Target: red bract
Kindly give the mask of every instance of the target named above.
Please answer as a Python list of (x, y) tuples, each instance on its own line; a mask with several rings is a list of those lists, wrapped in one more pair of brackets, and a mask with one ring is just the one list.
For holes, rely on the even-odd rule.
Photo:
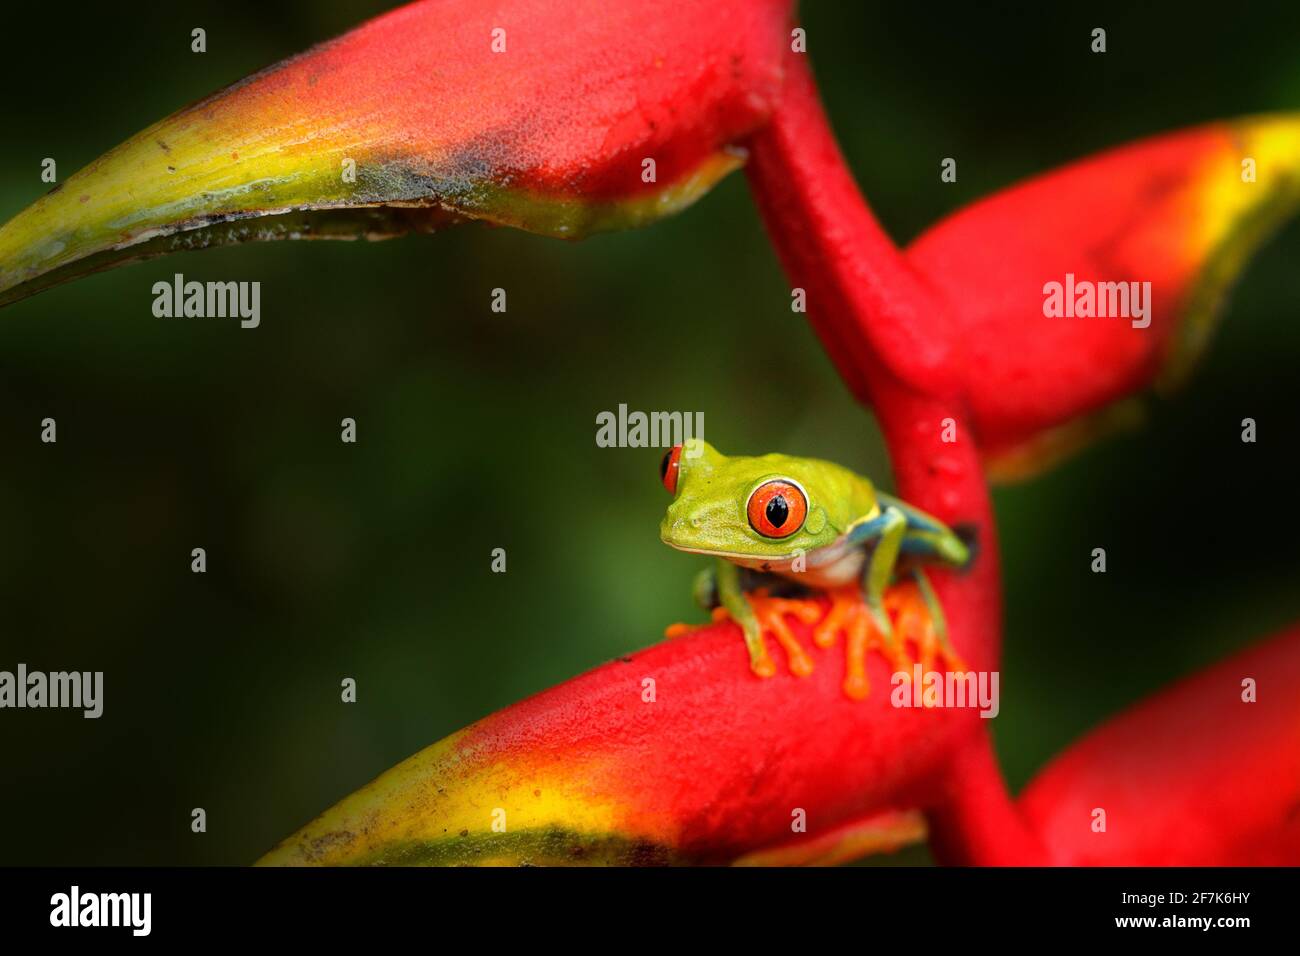
[[(972, 207), (921, 239), (905, 260), (882, 232), (852, 181), (821, 110), (809, 71), (795, 63), (774, 121), (755, 136), (750, 178), (770, 232), (794, 285), (808, 289), (809, 315), (847, 382), (875, 411), (889, 446), (901, 495), (951, 523), (974, 524), (984, 547), (969, 574), (935, 576), (957, 647), (979, 667), (996, 667), (999, 628), (998, 585), (990, 507), (971, 428), (999, 451), (1015, 451), (1015, 473), (1033, 466), (1032, 452), (1059, 453), (1060, 439), (1044, 431), (1148, 384), (1169, 354), (1180, 323), (1193, 325), (1183, 359), (1189, 362), (1229, 280), (1281, 212), (1258, 213), (1257, 204), (1282, 195), (1294, 206), (1295, 184), (1279, 161), (1265, 191), (1217, 194), (1243, 185), (1240, 161), (1227, 162), (1221, 133), (1173, 137), (1080, 166)], [(1291, 810), (1300, 787), (1300, 762), (1275, 756), (1294, 743), (1295, 720), (1279, 697), (1269, 711), (1243, 704), (1228, 680), (1213, 712), (1240, 707), (1199, 756), (1169, 745), (1193, 711), (1206, 712), (1195, 696), (1216, 680), (1213, 675), (1115, 727), (1144, 731), (1166, 746), (1162, 761), (1126, 742), (1124, 730), (1113, 730), (1046, 777), (1058, 787), (1024, 814), (1011, 805), (986, 737), (951, 753), (941, 787), (931, 794), (935, 850), (946, 861), (965, 863), (1111, 862), (1249, 862), (1297, 858)], [(1150, 328), (1135, 329), (1129, 322), (1048, 319), (1043, 313), (1043, 284), (1073, 271), (1081, 278), (1152, 281), (1167, 302)], [(1268, 781), (1212, 788), (1217, 795), (1258, 787), (1248, 824), (1191, 809), (1191, 780), (1205, 780), (1221, 767), (1232, 733), (1251, 737), (1259, 765), (1276, 772)], [(1126, 840), (1095, 840), (1082, 852), (1093, 818), (1080, 805), (1102, 806), (1105, 797), (1136, 827), (1138, 812), (1158, 836), (1144, 845), (1131, 829)], [(1237, 144), (1277, 161), (1280, 144), (1295, 141), (1300, 124), (1294, 120), (1239, 125)], [(1285, 688), (1300, 639), (1300, 632), (1263, 649), (1252, 663)], [(1216, 194), (1195, 208), (1214, 211), (1211, 220), (1188, 223), (1188, 205), (1202, 198), (1195, 187)], [(1195, 820), (1203, 839), (1179, 846), (1175, 831)], [(1103, 182), (1120, 182), (1120, 201), (1102, 202)], [(1108, 774), (1097, 766), (1112, 754), (1128, 772)], [(958, 441), (942, 442), (943, 420), (957, 429)], [(1165, 788), (1173, 788), (1180, 802), (1160, 800)], [(1265, 852), (1258, 845), (1292, 833)], [(1132, 212), (1142, 197), (1159, 201)]]
[[(733, 626), (717, 627), (606, 667), (509, 709), (399, 766), (282, 844), (264, 862), (597, 860), (603, 862), (809, 862), (895, 845), (917, 835), (906, 809), (925, 809), (938, 858), (965, 864), (1247, 862), (1296, 858), (1291, 817), (1300, 766), (1277, 750), (1294, 746), (1294, 716), (1279, 695), (1269, 708), (1240, 702), (1233, 661), (1102, 731), (1047, 771), (1019, 806), (1010, 801), (985, 729), (971, 711), (906, 710), (885, 704), (884, 662), (872, 659), (873, 696), (856, 705), (839, 693), (842, 669), (821, 655), (811, 677), (758, 681), (747, 673)], [(997, 668), (1000, 629), (995, 536), (970, 407), (1017, 380), (1014, 373), (980, 391), (962, 361), (968, 327), (981, 314), (974, 300), (953, 305), (917, 267), (927, 246), (905, 259), (882, 233), (844, 166), (803, 58), (788, 55), (786, 89), (771, 122), (751, 139), (750, 181), (793, 285), (805, 288), (811, 319), (854, 393), (874, 408), (889, 443), (900, 493), (949, 522), (975, 527), (980, 556), (965, 574), (934, 575), (957, 647), (980, 669)], [(1266, 687), (1289, 686), (1300, 649), (1300, 633), (1260, 649), (1247, 666)], [(483, 808), (491, 800), (512, 805), (526, 832), (550, 833), (549, 839), (484, 841)], [(1254, 739), (1249, 767), (1273, 775), (1225, 785), (1222, 773), (1229, 742), (1240, 736)], [(1195, 754), (1177, 743), (1191, 712), (1215, 713), (1216, 731)], [(1039, 427), (1087, 410), (1087, 392), (1078, 388)], [(1121, 353), (1133, 345), (1126, 335), (1103, 334), (1088, 348), (1102, 362), (1106, 341)], [(1248, 815), (1229, 821), (1227, 796), (1252, 787)], [(1107, 809), (1122, 831), (1094, 832), (1094, 809)], [(1067, 262), (1072, 234), (1041, 261)], [(1139, 364), (1151, 374), (1165, 332)], [(647, 677), (656, 683), (653, 704), (637, 694)], [(1013, 266), (1031, 276), (1038, 260), (1027, 256)], [(806, 831), (790, 836), (793, 814), (804, 814)], [(1206, 709), (1199, 698), (1213, 688), (1222, 702)], [(1070, 348), (1068, 327), (1054, 337), (1059, 348)], [(1180, 828), (1195, 825), (1197, 839), (1179, 840)], [(958, 441), (943, 442), (944, 425), (957, 428)], [(1213, 798), (1209, 809), (1194, 802), (1198, 791)], [(979, 206), (953, 223), (984, 217)], [(1132, 374), (1131, 390), (1148, 379)]]
[[(1081, 161), (978, 202), (934, 227), (909, 248), (907, 258), (945, 300), (947, 352), (933, 358), (904, 341), (882, 342), (899, 372), (918, 382), (942, 377), (957, 384), (996, 475), (1015, 477), (1035, 471), (1100, 431), (1131, 421), (1137, 408), (1125, 400), (1156, 382), (1167, 389), (1186, 376), (1207, 343), (1230, 286), (1255, 248), (1300, 207), (1296, 173), (1300, 161), (1300, 117), (1293, 115), (1221, 123), (1155, 138)], [(1047, 283), (1149, 283), (1148, 314), (1142, 318), (1047, 318), (1044, 313)], [(937, 323), (927, 317), (923, 327), (937, 329)]]
[(385, 237), (475, 218), (567, 238), (647, 223), (686, 206), (742, 161), (729, 146), (762, 123), (777, 99), (789, 4), (781, 0), (724, 0), (710, 4), (669, 0), (653, 9), (601, 0), (518, 0), (490, 5), (430, 0), (401, 8), (333, 41), (263, 71), (155, 124), (85, 168), (0, 228), (0, 305), (80, 275), (134, 259), (220, 244), (266, 239)]
[[(873, 693), (857, 702), (841, 692), (844, 670), (839, 649), (813, 652), (817, 667), (804, 679), (783, 671), (765, 682), (751, 675), (738, 629), (728, 621), (652, 647), (512, 706), (410, 759), (338, 804), (268, 855), (263, 863), (529, 862), (534, 863), (731, 862), (752, 851), (788, 842), (799, 814), (807, 821), (806, 843), (835, 834), (851, 823), (879, 823), (881, 814), (925, 805), (948, 756), (977, 736), (974, 710), (896, 709), (890, 703), (890, 672), (883, 658), (872, 656), (868, 671)], [(896, 821), (885, 827), (905, 843), (914, 837)], [(493, 812), (499, 810), (507, 833), (492, 834)], [(794, 631), (807, 642), (808, 628), (796, 622)]]
[[(1184, 681), (1104, 724), (1056, 758), (1032, 783), (1018, 802), (1025, 816), (1050, 847), (1055, 863), (1121, 865), (1294, 865), (1300, 858), (1300, 687), (1300, 628), (1294, 628)], [(1098, 810), (1104, 811), (1105, 832), (1095, 830)]]

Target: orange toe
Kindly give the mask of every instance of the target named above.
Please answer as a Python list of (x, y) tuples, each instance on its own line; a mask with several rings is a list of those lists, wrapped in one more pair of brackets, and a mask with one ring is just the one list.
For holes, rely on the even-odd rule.
[[(845, 694), (857, 700), (864, 697), (870, 692), (865, 663), (868, 652), (875, 650), (884, 655), (895, 672), (905, 674), (910, 681), (913, 664), (919, 661), (926, 673), (942, 662), (947, 669), (962, 670), (966, 669), (955, 653), (940, 641), (921, 592), (912, 582), (902, 582), (890, 588), (884, 596), (885, 611), (890, 617), (894, 632), (892, 641), (881, 633), (860, 590), (855, 585), (830, 591), (831, 607), (814, 627), (814, 641), (820, 647), (830, 647), (842, 632), (845, 636), (845, 653), (846, 669), (843, 687)], [(908, 650), (915, 647), (915, 658)]]
[(817, 603), (805, 600), (770, 597), (764, 589), (752, 592), (749, 596), (749, 602), (763, 631), (770, 632), (785, 651), (789, 668), (795, 676), (808, 676), (813, 670), (813, 661), (791, 630), (786, 620), (786, 614), (811, 625), (822, 615)]

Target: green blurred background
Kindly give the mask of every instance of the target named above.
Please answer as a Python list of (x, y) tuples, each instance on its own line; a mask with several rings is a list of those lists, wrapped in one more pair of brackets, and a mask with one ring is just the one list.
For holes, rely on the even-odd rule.
[[(495, 709), (658, 637), (666, 623), (701, 619), (688, 594), (699, 560), (666, 550), (655, 533), (667, 500), (658, 480), (659, 451), (595, 447), (595, 414), (618, 407), (704, 411), (707, 437), (728, 453), (779, 451), (831, 457), (888, 482), (888, 463), (871, 416), (853, 403), (790, 298), (739, 174), (682, 216), (643, 231), (569, 244), (477, 225), (379, 244), (271, 244), (187, 254), (94, 276), (5, 309), (0, 322), (0, 668), (105, 670), (105, 717), (92, 722), (71, 711), (0, 711), (0, 864), (246, 863), (329, 805), (409, 754)], [(1276, 629), (1300, 615), (1296, 464), (1300, 225), (1292, 224), (1249, 266), (1206, 363), (1179, 400), (1155, 405), (1146, 430), (1095, 448), (1041, 480), (996, 492), (1005, 574), (1006, 632), (998, 747), (1015, 788), (1076, 735), (1135, 699)], [(830, 113), (859, 180), (887, 228), (902, 242), (971, 199), (1104, 146), (1217, 117), (1300, 107), (1300, 32), (1281, 4), (1199, 14), (1182, 6), (1068, 10), (1030, 3), (938, 13), (928, 5), (807, 3), (803, 19)], [(14, 4), (5, 12), (0, 220), (41, 196), (40, 160), (55, 156), (61, 180), (138, 129), (222, 85), (342, 31), (389, 4), (227, 1), (70, 9)], [(150, 285), (178, 270), (189, 278), (261, 280), (263, 321), (255, 332), (221, 320), (155, 320)], [(1109, 53), (1088, 53), (1089, 30), (1108, 29)], [(1089, 573), (1090, 550), (1108, 548), (1109, 574)], [(42, 417), (58, 419), (58, 445), (38, 442)], [(959, 183), (940, 184), (938, 162), (958, 158)], [(360, 422), (356, 446), (338, 441), (343, 416)], [(191, 27), (207, 29), (209, 53), (189, 53)], [(190, 833), (190, 808), (207, 809), (208, 834)], [(1259, 443), (1242, 445), (1238, 422), (1259, 421)], [(189, 572), (194, 546), (208, 549), (209, 573)], [(494, 547), (508, 549), (508, 574), (489, 573)], [(359, 703), (341, 704), (339, 683), (356, 677)], [(508, 289), (508, 313), (489, 312), (493, 287)], [(920, 848), (891, 860), (925, 862)]]

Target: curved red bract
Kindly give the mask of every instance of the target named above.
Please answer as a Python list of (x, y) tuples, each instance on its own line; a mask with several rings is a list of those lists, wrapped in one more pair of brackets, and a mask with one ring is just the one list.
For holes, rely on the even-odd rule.
[[(1300, 780), (1300, 705), (1289, 691), (1300, 677), (1300, 631), (1293, 631), (1142, 704), (1067, 751), (1015, 802), (1007, 792), (985, 725), (974, 711), (892, 707), (887, 664), (876, 654), (868, 660), (873, 690), (864, 702), (844, 695), (842, 657), (818, 651), (810, 678), (753, 676), (737, 627), (727, 622), (651, 648), (514, 705), (408, 760), (332, 809), (269, 854), (264, 863), (401, 862), (657, 862), (796, 861), (801, 840), (824, 851), (864, 818), (899, 825), (915, 807), (926, 811), (937, 858), (964, 864), (1295, 862), (1300, 856), (1296, 809)], [(751, 89), (766, 104), (771, 75), (784, 78), (772, 112), (747, 140), (751, 189), (793, 286), (805, 289), (810, 320), (849, 387), (881, 422), (901, 497), (974, 536), (977, 555), (968, 569), (933, 573), (955, 647), (975, 670), (999, 668), (1001, 616), (997, 543), (984, 466), (1007, 456), (1021, 473), (1059, 441), (1055, 431), (1145, 388), (1170, 365), (1193, 360), (1220, 299), (1248, 252), (1295, 203), (1294, 183), (1275, 166), (1260, 191), (1239, 191), (1237, 158), (1242, 149), (1283, 162), (1297, 134), (1296, 118), (1218, 124), (1107, 153), (980, 202), (937, 226), (903, 254), (881, 230), (847, 169), (823, 112), (806, 57), (784, 47), (765, 50), (778, 6), (766, 5), (772, 19), (754, 32), (755, 58), (773, 67)], [(1141, 329), (1121, 320), (1054, 320), (1043, 314), (1044, 284), (1070, 273), (1080, 280), (1151, 282), (1152, 324)], [(559, 190), (601, 189), (597, 178), (564, 174), (564, 163), (537, 180)], [(487, 834), (489, 808), (520, 824), (523, 837)], [(598, 145), (594, 168), (617, 168), (621, 141)], [(1260, 680), (1260, 703), (1240, 702), (1240, 677)], [(1092, 809), (1107, 809), (1108, 831), (1094, 834)], [(581, 135), (558, 151), (582, 160)], [(792, 837), (791, 816), (803, 813), (808, 829)], [(601, 98), (575, 109), (603, 115)], [(790, 621), (806, 643), (807, 627)]]
[[(500, 3), (422, 0), (253, 76), (142, 131), (0, 226), (0, 304), (133, 258), (250, 239), (385, 236), (473, 218), (568, 238), (648, 223), (687, 206), (748, 155), (751, 189), (792, 285), (805, 291), (809, 318), (845, 382), (880, 421), (900, 496), (974, 539), (971, 565), (932, 574), (955, 649), (975, 671), (998, 670), (1002, 609), (996, 534), (986, 474), (1022, 475), (1068, 449), (1139, 391), (1183, 376), (1207, 340), (1214, 315), (1249, 252), (1300, 203), (1300, 115), (1217, 123), (1107, 152), (1009, 189), (944, 220), (902, 252), (881, 229), (859, 192), (822, 110), (807, 56), (792, 49), (788, 0), (506, 0)], [(412, 757), (343, 801), (269, 853), (263, 863), (667, 862), (796, 861), (801, 841), (823, 851), (865, 819), (915, 838), (914, 809), (927, 811), (936, 856), (950, 863), (1295, 863), (1300, 856), (1300, 629), (1238, 656), (1130, 710), (1066, 751), (1013, 802), (977, 710), (893, 707), (888, 664), (873, 653), (866, 700), (847, 697), (840, 650), (815, 650), (812, 676), (754, 677), (737, 627), (722, 622), (606, 665), (495, 714)], [(1150, 282), (1149, 316), (1066, 319), (1044, 314), (1047, 282)], [(1241, 679), (1259, 681), (1258, 703), (1241, 701)], [(1106, 810), (1106, 832), (1092, 830), (1095, 809)], [(889, 835), (855, 846), (897, 844)], [(811, 647), (806, 623), (791, 628)]]
[(779, 97), (790, 4), (785, 0), (665, 0), (651, 8), (602, 0), (511, 0), (499, 3), (422, 0), (388, 13), (339, 38), (257, 73), (151, 126), (91, 163), (0, 227), (0, 307), (72, 278), (134, 260), (221, 244), (274, 239), (385, 237), (476, 219), (566, 238), (643, 225), (686, 207), (744, 160), (736, 144), (766, 120)]
[(629, 193), (657, 191), (641, 174), (642, 158), (655, 157), (659, 182), (671, 181), (691, 171), (709, 154), (760, 123), (770, 111), (781, 86), (775, 53), (790, 5), (786, 0), (720, 0), (711, 4), (674, 0), (657, 3), (652, 16), (638, 5), (591, 0), (511, 0), (507, 3), (469, 4), (455, 0), (424, 0), (401, 8), (254, 77), (198, 107), (204, 113), (234, 112), (236, 118), (303, 107), (316, 137), (323, 131), (358, 129), (367, 134), (361, 149), (409, 161), (410, 169), (473, 186), (486, 177), (504, 186), (575, 199), (624, 199)]
[[(1179, 683), (1115, 717), (1066, 750), (1035, 778), (1018, 802), (1026, 818), (1043, 839), (1056, 863), (1087, 865), (1215, 866), (1220, 865), (1295, 865), (1300, 858), (1300, 693), (1300, 627), (1295, 627)], [(1098, 809), (1105, 812), (1105, 832), (1093, 829)], [(1246, 680), (1253, 682), (1253, 701), (1246, 701)]]
[[(792, 811), (805, 810), (810, 840), (846, 823), (890, 808), (918, 806), (949, 751), (980, 730), (974, 710), (899, 710), (890, 704), (890, 670), (882, 657), (872, 654), (867, 669), (872, 688), (865, 701), (854, 701), (843, 693), (844, 667), (842, 649), (812, 650), (815, 668), (809, 677), (795, 677), (782, 665), (771, 679), (752, 675), (738, 627), (727, 621), (663, 643), (596, 669), (475, 724), (461, 742), (473, 760), (520, 761), (546, 774), (540, 764), (588, 767), (583, 777), (584, 799), (615, 802), (625, 814), (622, 832), (668, 845), (690, 860), (720, 863), (791, 838)], [(792, 620), (792, 630), (811, 649), (808, 627)], [(646, 680), (654, 680), (654, 702), (645, 701)]]
[[(1114, 405), (1157, 384), (1174, 385), (1186, 375), (1209, 339), (1223, 299), (1251, 252), (1300, 206), (1300, 114), (1219, 123), (1164, 135), (1102, 153), (1017, 185), (967, 207), (931, 228), (907, 249), (907, 260), (943, 300), (948, 323), (941, 336), (950, 346), (941, 369), (923, 363), (905, 344), (890, 351), (889, 361), (906, 375), (953, 381), (967, 404), (984, 452), (999, 471), (1013, 477), (1037, 470), (1088, 437), (1087, 431), (1117, 423)], [(1128, 317), (1048, 317), (1044, 312), (1048, 283), (1126, 284), (1142, 293), (1144, 316), (1130, 304)], [(1109, 306), (1123, 305), (1119, 290), (1104, 286)], [(1243, 159), (1256, 163), (1251, 179), (1243, 179)], [(1073, 424), (1077, 434), (1051, 432)]]
[[(783, 665), (771, 679), (753, 676), (738, 627), (729, 621), (712, 625), (602, 666), (505, 709), (399, 765), (330, 810), (264, 858), (263, 864), (449, 862), (658, 862), (725, 863), (793, 839), (819, 841), (862, 819), (928, 804), (951, 753), (978, 738), (980, 720), (973, 709), (898, 708), (893, 704), (890, 668), (879, 654), (867, 661), (871, 690), (865, 700), (852, 700), (842, 690), (845, 668), (842, 648), (812, 649), (812, 675), (796, 678)], [(491, 834), (492, 813), (499, 808), (519, 846)], [(793, 632), (811, 649), (809, 626), (788, 617)]]

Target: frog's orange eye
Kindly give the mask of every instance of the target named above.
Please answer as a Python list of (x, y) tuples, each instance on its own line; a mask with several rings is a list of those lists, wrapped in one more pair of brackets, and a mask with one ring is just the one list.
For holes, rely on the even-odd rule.
[(660, 465), (662, 482), (669, 492), (675, 495), (677, 488), (680, 466), (680, 461), (683, 445), (675, 445), (664, 455)]
[(763, 484), (751, 494), (747, 507), (749, 523), (760, 535), (770, 538), (784, 538), (796, 533), (803, 525), (807, 512), (807, 500), (803, 491), (791, 482), (779, 479), (774, 479)]

